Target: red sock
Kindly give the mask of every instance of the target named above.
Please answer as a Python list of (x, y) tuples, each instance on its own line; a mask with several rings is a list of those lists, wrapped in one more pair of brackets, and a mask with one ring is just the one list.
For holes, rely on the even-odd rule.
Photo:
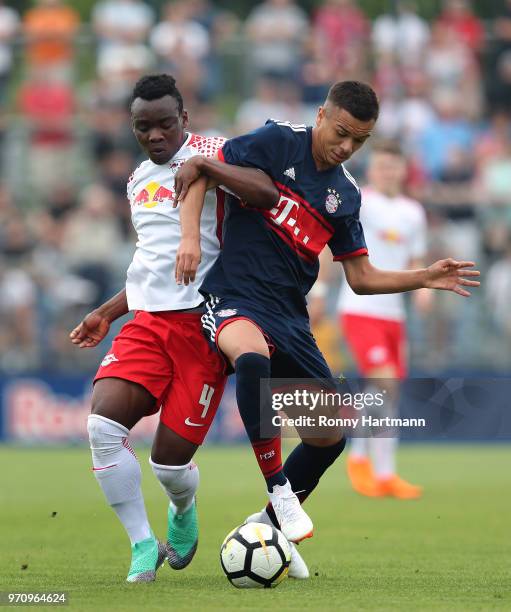
[(252, 446), (261, 471), (267, 483), (269, 491), (275, 484), (284, 485), (286, 480), (283, 472), (281, 450), (281, 439), (279, 435), (278, 437), (252, 442)]

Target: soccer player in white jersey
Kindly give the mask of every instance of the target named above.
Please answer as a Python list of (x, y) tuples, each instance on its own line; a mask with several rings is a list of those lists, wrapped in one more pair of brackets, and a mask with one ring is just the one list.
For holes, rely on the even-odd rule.
[[(186, 132), (188, 117), (174, 79), (167, 74), (142, 77), (135, 87), (131, 107), (133, 131), (141, 147), (149, 158), (138, 167), (128, 181), (128, 192), (133, 222), (138, 238), (133, 260), (128, 270), (126, 288), (87, 316), (70, 334), (72, 342), (83, 348), (96, 346), (108, 332), (111, 322), (131, 311), (135, 311), (134, 318), (124, 325), (101, 363), (95, 378), (88, 428), (94, 474), (109, 503), (128, 533), (132, 548), (132, 559), (127, 582), (145, 582), (154, 580), (156, 571), (167, 556), (172, 569), (180, 569), (189, 564), (195, 553), (198, 539), (198, 527), (195, 496), (199, 481), (198, 469), (191, 459), (208, 431), (219, 403), (225, 383), (222, 359), (209, 346), (203, 335), (200, 322), (203, 299), (196, 288), (218, 255), (221, 241), (222, 193), (217, 191), (205, 207), (198, 231), (180, 223), (180, 206), (176, 207), (174, 176), (179, 167), (190, 157), (199, 154), (212, 157), (224, 142), (223, 138), (207, 138)], [(153, 444), (150, 461), (153, 471), (170, 499), (166, 546), (157, 541), (148, 521), (141, 490), (141, 469), (128, 440), (130, 430), (142, 418), (160, 410), (160, 421)], [(253, 206), (272, 207), (278, 199), (278, 192), (269, 178), (259, 170), (229, 167), (224, 170), (223, 185)], [(205, 179), (189, 190), (203, 198), (207, 188), (214, 184)], [(191, 266), (196, 270), (197, 284), (189, 284), (195, 278), (186, 272)]]
[[(420, 203), (403, 195), (403, 185), (406, 174), (406, 162), (396, 142), (386, 141), (375, 146), (371, 154), (367, 173), (368, 185), (362, 192), (361, 220), (372, 261), (380, 268), (398, 270), (422, 267), (426, 249), (426, 216)], [(374, 384), (386, 390), (385, 414), (376, 416), (397, 416), (399, 380), (407, 376), (407, 350), (404, 301), (402, 294), (358, 295), (344, 282), (339, 295), (338, 304), (339, 320), (343, 335), (352, 353), (359, 371), (364, 377), (377, 379)], [(371, 437), (369, 432), (360, 432), (360, 436), (352, 439), (347, 465), (348, 475), (354, 490), (363, 495), (375, 497), (391, 496), (402, 499), (420, 498), (421, 487), (410, 484), (396, 474), (396, 461), (397, 437)], [(419, 308), (426, 307), (431, 295), (428, 289), (421, 289), (412, 296)]]

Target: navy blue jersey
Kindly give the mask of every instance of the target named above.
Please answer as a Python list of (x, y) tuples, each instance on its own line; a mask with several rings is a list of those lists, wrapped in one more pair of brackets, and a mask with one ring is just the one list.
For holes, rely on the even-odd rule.
[(318, 255), (328, 243), (335, 260), (368, 253), (359, 219), (359, 211), (361, 203), (360, 191), (354, 179), (341, 165), (322, 171), (317, 170), (312, 155), (312, 128), (269, 120), (265, 126), (245, 135), (231, 139), (225, 143), (220, 156), (229, 164), (259, 168), (269, 175), (280, 192), (280, 199), (275, 208), (267, 211), (248, 207), (233, 197), (227, 197), (223, 233), (223, 247), (220, 255), (204, 280), (201, 291), (222, 298), (230, 296), (254, 302), (276, 314), (289, 315), (307, 315), (305, 297), (317, 278), (319, 267)]

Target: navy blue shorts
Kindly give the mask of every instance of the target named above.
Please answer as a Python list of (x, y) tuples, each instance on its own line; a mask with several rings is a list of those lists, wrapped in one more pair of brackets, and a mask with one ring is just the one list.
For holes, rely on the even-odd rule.
[[(262, 332), (269, 346), (271, 359), (271, 378), (292, 378), (327, 379), (334, 378), (310, 330), (308, 318), (302, 316), (294, 318), (279, 316), (237, 298), (218, 298), (210, 295), (205, 304), (205, 312), (201, 320), (204, 331), (209, 342), (218, 350), (217, 343), (218, 335), (222, 328), (236, 320), (248, 320), (255, 324)], [(226, 373), (230, 374), (234, 371), (226, 359)]]

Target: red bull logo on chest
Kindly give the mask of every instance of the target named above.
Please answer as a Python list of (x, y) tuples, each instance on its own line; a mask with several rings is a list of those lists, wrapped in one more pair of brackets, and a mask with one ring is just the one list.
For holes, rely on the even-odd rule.
[(173, 202), (175, 193), (172, 190), (167, 188), (156, 182), (152, 181), (138, 192), (132, 205), (137, 206), (141, 205), (147, 208), (152, 208), (160, 204), (165, 203), (169, 204)]

